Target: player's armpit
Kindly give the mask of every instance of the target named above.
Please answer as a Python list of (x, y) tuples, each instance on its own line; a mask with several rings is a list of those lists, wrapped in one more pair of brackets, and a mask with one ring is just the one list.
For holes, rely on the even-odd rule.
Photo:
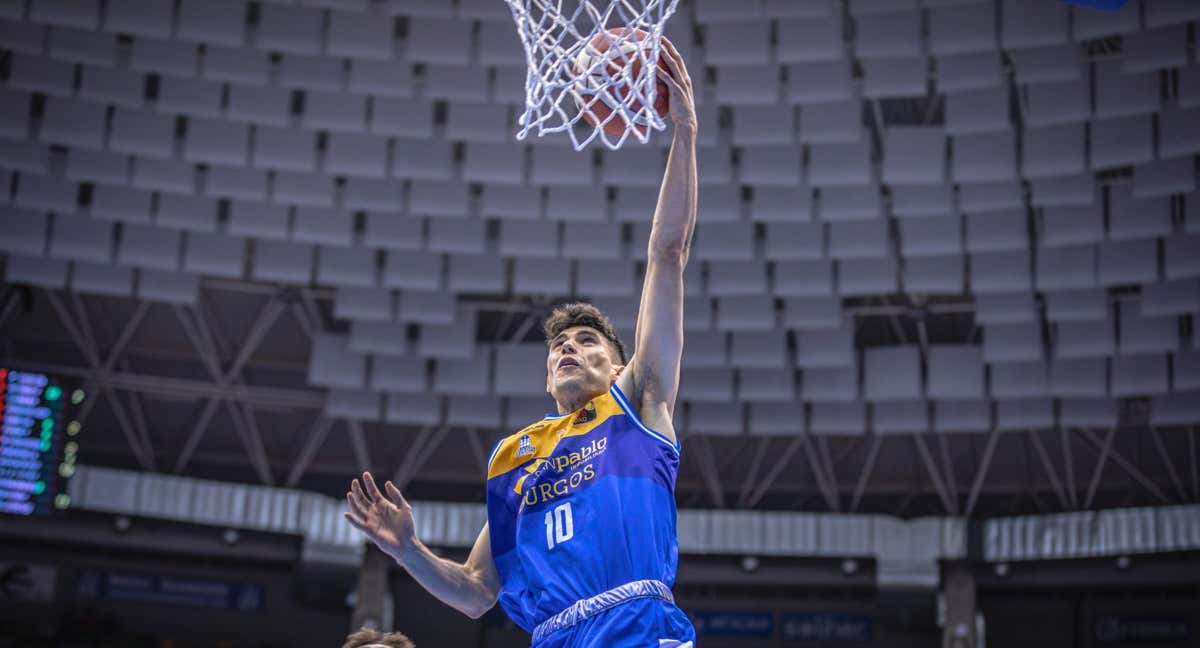
[(499, 575), (492, 555), (489, 526), (486, 522), (473, 546), (465, 566), (478, 582), (484, 595), (481, 602), (485, 604), (480, 614), (490, 609), (495, 603), (500, 592), (501, 586)]

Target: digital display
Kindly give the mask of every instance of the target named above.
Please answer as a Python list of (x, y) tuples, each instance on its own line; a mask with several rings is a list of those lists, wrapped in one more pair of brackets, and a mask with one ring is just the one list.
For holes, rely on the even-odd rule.
[(74, 422), (64, 425), (65, 411), (70, 405), (78, 405), (84, 398), (83, 391), (76, 389), (69, 393), (60, 380), (44, 374), (0, 368), (0, 513), (23, 515), (45, 514), (56, 508), (65, 508), (70, 504), (65, 489), (66, 482), (74, 473), (79, 447), (73, 437), (79, 432), (79, 424)]

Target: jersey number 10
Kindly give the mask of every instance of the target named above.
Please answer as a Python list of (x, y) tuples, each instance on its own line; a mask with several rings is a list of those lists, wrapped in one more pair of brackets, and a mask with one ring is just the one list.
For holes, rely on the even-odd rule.
[(547, 550), (553, 549), (557, 545), (569, 540), (574, 536), (573, 515), (570, 501), (566, 502), (546, 512), (544, 520), (546, 531)]

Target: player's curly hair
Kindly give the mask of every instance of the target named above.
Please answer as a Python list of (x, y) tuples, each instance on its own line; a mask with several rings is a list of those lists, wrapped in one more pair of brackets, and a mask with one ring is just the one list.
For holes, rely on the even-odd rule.
[(588, 303), (579, 302), (560, 305), (554, 309), (544, 322), (543, 329), (547, 346), (564, 330), (576, 326), (586, 326), (594, 329), (610, 342), (622, 365), (627, 364), (627, 356), (625, 346), (620, 340), (610, 320), (596, 307)]
[(359, 648), (363, 646), (376, 644), (386, 646), (390, 648), (415, 648), (415, 644), (403, 634), (397, 632), (383, 633), (365, 627), (347, 636), (342, 648)]

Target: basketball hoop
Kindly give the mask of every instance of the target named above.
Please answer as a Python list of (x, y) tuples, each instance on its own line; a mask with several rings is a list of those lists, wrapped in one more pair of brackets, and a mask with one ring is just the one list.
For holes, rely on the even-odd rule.
[(521, 141), (533, 130), (539, 136), (566, 131), (578, 152), (598, 137), (609, 149), (617, 150), (632, 134), (642, 143), (648, 142), (650, 130), (665, 130), (665, 123), (655, 105), (660, 83), (655, 74), (664, 24), (674, 12), (679, 0), (505, 0), (511, 9), (527, 59), (526, 102), (516, 137)]

